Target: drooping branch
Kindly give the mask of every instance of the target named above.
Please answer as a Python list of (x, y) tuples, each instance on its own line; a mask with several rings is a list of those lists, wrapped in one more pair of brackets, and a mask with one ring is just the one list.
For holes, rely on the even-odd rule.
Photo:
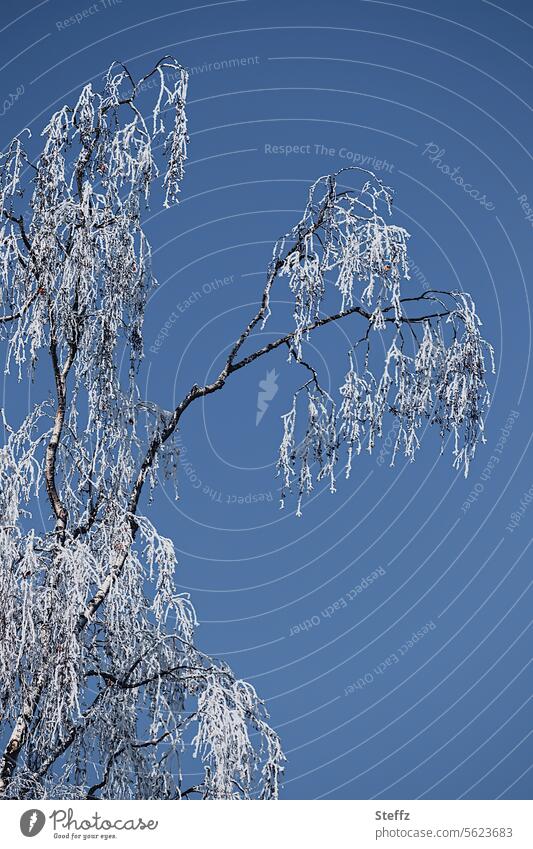
[[(268, 725), (266, 709), (251, 686), (237, 678), (224, 663), (205, 656), (195, 644), (196, 616), (188, 595), (176, 591), (173, 543), (159, 534), (141, 508), (148, 486), (153, 490), (160, 472), (176, 474), (178, 448), (173, 437), (191, 403), (221, 390), (232, 375), (285, 345), (291, 362), (311, 377), (296, 393), (284, 423), (279, 465), (285, 497), (295, 488), (298, 513), (316, 478), (335, 490), (339, 462), (348, 477), (354, 458), (380, 438), (385, 414), (399, 421), (392, 460), (400, 450), (413, 459), (423, 419), (437, 425), (443, 437), (454, 436), (454, 464), (467, 470), (482, 434), (488, 400), (485, 359), (493, 351), (482, 338), (473, 301), (463, 293), (402, 291), (408, 275), (406, 230), (389, 222), (393, 194), (374, 174), (349, 168), (314, 182), (301, 220), (275, 244), (257, 309), (233, 342), (214, 381), (192, 387), (171, 411), (140, 400), (136, 374), (143, 355), (143, 319), (153, 276), (142, 211), (163, 166), (162, 201), (166, 207), (178, 200), (187, 146), (185, 107), (187, 73), (175, 59), (166, 56), (138, 82), (120, 62), (110, 67), (101, 93), (86, 85), (76, 104), (56, 111), (45, 128), (42, 154), (32, 163), (19, 137), (0, 158), (0, 330), (7, 342), (7, 364), (32, 371), (42, 351), (51, 357), (56, 403), (40, 406), (8, 439), (0, 454), (0, 592), (5, 608), (0, 621), (0, 701), (5, 709), (6, 742), (0, 764), (0, 796), (45, 796), (183, 798), (198, 792), (203, 798), (277, 798), (284, 759), (278, 736)], [(348, 352), (349, 368), (337, 397), (324, 391), (307, 345), (312, 333), (353, 317), (357, 340)], [(272, 342), (254, 348), (257, 332), (270, 319), (273, 287), (286, 287), (293, 300), (293, 325)], [(180, 756), (186, 733), (204, 767), (204, 781), (182, 791)], [(31, 508), (44, 492), (52, 508), (54, 530), (39, 535), (31, 527)], [(143, 117), (140, 97), (154, 77), (158, 82), (151, 118)], [(22, 209), (27, 172), (32, 175), (29, 211)], [(118, 379), (124, 353), (129, 359), (128, 381)], [(349, 182), (362, 175), (361, 187), (339, 186), (339, 175)], [(377, 365), (375, 349), (385, 346), (385, 362)]]
[[(399, 293), (398, 266), (405, 263), (403, 248), (406, 236), (394, 228), (392, 237), (377, 233), (378, 249), (367, 244), (368, 218), (352, 212), (360, 206), (374, 217), (374, 229), (384, 221), (375, 212), (376, 198), (384, 194), (390, 208), (391, 198), (379, 180), (375, 195), (367, 184), (362, 193), (371, 193), (371, 204), (362, 203), (356, 194), (347, 192), (336, 195), (336, 174), (329, 178), (322, 178), (311, 188), (308, 209), (299, 225), (275, 244), (273, 261), (268, 273), (259, 308), (231, 348), (223, 368), (215, 380), (201, 387), (195, 384), (176, 408), (166, 425), (156, 432), (144, 456), (128, 504), (130, 541), (134, 540), (136, 531), (134, 517), (145, 481), (165, 444), (174, 434), (183, 414), (192, 402), (220, 390), (230, 375), (289, 342), (294, 359), (301, 360), (302, 339), (307, 339), (313, 331), (353, 315), (363, 317), (371, 328), (380, 330), (389, 325), (396, 327), (417, 325), (448, 318), (457, 312), (457, 295), (436, 290), (427, 290), (416, 296), (403, 297)], [(258, 324), (267, 320), (270, 312), (270, 295), (275, 282), (294, 265), (294, 256), (301, 260), (303, 251), (309, 249), (309, 240), (324, 227), (333, 245), (324, 246), (325, 240), (321, 240), (324, 268), (320, 273), (339, 267), (344, 290), (342, 304), (353, 304), (332, 314), (318, 317), (306, 324), (299, 323), (300, 315), (296, 313), (297, 325), (295, 329), (238, 360), (237, 354)], [(331, 238), (331, 218), (337, 198), (346, 203), (359, 228), (363, 221), (365, 240), (355, 243), (345, 237), (345, 251), (357, 250), (357, 258), (347, 259), (340, 250), (341, 233), (337, 232)], [(383, 278), (377, 307), (372, 313), (353, 302), (352, 282), (346, 279), (346, 266), (355, 267), (361, 276), (367, 263), (370, 282), (363, 293), (370, 302), (374, 291), (374, 275)], [(93, 597), (80, 619), (80, 626), (84, 627), (105, 599), (125, 562), (124, 557), (113, 564), (105, 582)], [(441, 305), (442, 309), (412, 316), (405, 313), (404, 306), (428, 301)], [(327, 181), (327, 190), (317, 210), (314, 205), (317, 187)], [(384, 406), (379, 421), (371, 436), (371, 446), (380, 429)], [(382, 305), (383, 295), (389, 290), (392, 294), (391, 304)], [(312, 489), (306, 460), (306, 492)], [(353, 446), (349, 445), (348, 477), (351, 467)], [(451, 297), (452, 304), (447, 307), (440, 296)], [(287, 468), (285, 479), (287, 488), (291, 473)], [(296, 514), (300, 515), (302, 488)], [(332, 467), (328, 466), (333, 488)], [(296, 239), (287, 245), (291, 235)], [(346, 211), (343, 205), (342, 213), (343, 219)]]
[[(7, 705), (21, 705), (0, 763), (1, 792), (5, 791), (38, 713), (45, 718), (49, 703), (42, 695), (64, 676), (54, 656), (60, 632), (75, 654), (67, 666), (73, 673), (83, 648), (72, 644), (81, 599), (97, 578), (88, 573), (85, 587), (75, 552), (83, 552), (90, 569), (95, 562), (91, 545), (74, 543), (82, 533), (68, 534), (68, 514), (76, 515), (76, 529), (92, 530), (100, 500), (119, 496), (120, 479), (109, 475), (110, 456), (105, 453), (122, 432), (122, 421), (133, 414), (114, 374), (118, 335), (124, 326), (124, 309), (131, 312), (127, 341), (138, 358), (144, 293), (150, 280), (149, 248), (140, 228), (139, 194), (147, 197), (151, 182), (159, 174), (151, 153), (151, 138), (166, 133), (162, 110), (169, 108), (175, 119), (164, 145), (166, 202), (176, 199), (186, 154), (185, 102), (187, 74), (180, 64), (166, 56), (136, 86), (126, 68), (110, 68), (102, 95), (86, 85), (75, 107), (59, 109), (46, 126), (43, 152), (34, 166), (18, 137), (0, 158), (0, 266), (1, 302), (6, 308), (0, 322), (8, 331), (8, 364), (12, 357), (20, 368), (28, 356), (32, 366), (40, 349), (49, 349), (56, 391), (56, 409), (45, 453), (43, 475), (62, 550), (52, 556), (44, 571), (38, 566), (33, 540), (21, 556), (14, 541), (9, 543), (6, 578), (10, 583), (19, 573), (31, 588), (30, 596), (17, 582), (10, 584), (14, 606), (18, 599), (28, 607), (29, 621), (35, 629), (35, 658), (26, 644), (29, 661), (19, 684), (7, 691)], [(135, 103), (141, 83), (156, 73), (161, 83), (153, 113), (153, 128), (150, 132)], [(24, 174), (29, 168), (33, 173), (29, 228), (17, 206), (22, 205)], [(78, 427), (81, 389), (88, 393), (86, 452)], [(70, 570), (59, 569), (66, 557), (73, 570), (69, 604), (58, 601)], [(87, 518), (78, 515), (83, 490), (99, 493), (89, 504)], [(20, 489), (16, 469), (9, 467), (7, 498)], [(65, 711), (72, 709), (70, 683), (63, 682)], [(74, 371), (70, 410), (67, 404), (67, 381)], [(95, 454), (91, 451), (91, 421), (98, 436)], [(83, 462), (64, 462), (73, 447)], [(134, 117), (126, 124), (121, 120), (124, 108)], [(34, 624), (43, 601), (41, 625)], [(18, 571), (9, 573), (11, 554)], [(128, 470), (127, 453), (118, 464)], [(72, 624), (70, 615), (78, 604), (78, 611)], [(23, 619), (23, 635), (29, 636)]]

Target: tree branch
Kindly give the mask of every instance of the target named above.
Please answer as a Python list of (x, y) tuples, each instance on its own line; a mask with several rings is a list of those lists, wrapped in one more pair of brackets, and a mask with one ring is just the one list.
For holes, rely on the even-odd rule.
[[(169, 422), (163, 430), (156, 433), (142, 461), (128, 504), (128, 517), (130, 540), (127, 548), (113, 564), (105, 581), (89, 602), (78, 621), (78, 634), (87, 625), (106, 598), (116, 577), (120, 574), (128, 555), (128, 550), (136, 535), (137, 526), (134, 518), (145, 480), (156, 458), (158, 451), (173, 434), (183, 414), (193, 401), (220, 390), (230, 375), (283, 345), (291, 342), (296, 337), (296, 330), (271, 342), (240, 360), (235, 362), (229, 357), (224, 367), (215, 381), (202, 387), (195, 384), (179, 405), (175, 409)], [(303, 335), (349, 316), (357, 314), (370, 321), (372, 315), (362, 308), (356, 306), (317, 320), (303, 329)], [(449, 310), (412, 318), (403, 317), (401, 321), (406, 324), (419, 323), (435, 318), (441, 318), (449, 315)], [(247, 335), (247, 330), (259, 321), (260, 310), (241, 335), (232, 350), (236, 355)], [(392, 324), (396, 323), (396, 319), (386, 318), (385, 321)]]

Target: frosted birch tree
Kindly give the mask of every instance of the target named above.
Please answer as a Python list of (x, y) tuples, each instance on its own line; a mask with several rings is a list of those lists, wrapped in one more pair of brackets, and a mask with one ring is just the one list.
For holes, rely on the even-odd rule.
[[(257, 310), (230, 348), (217, 378), (206, 385), (195, 383), (170, 412), (141, 396), (136, 376), (143, 356), (143, 318), (153, 278), (150, 245), (143, 230), (143, 213), (153, 188), (166, 208), (178, 202), (188, 143), (185, 107), (188, 73), (174, 58), (165, 57), (137, 83), (123, 64), (111, 65), (100, 92), (86, 85), (76, 103), (54, 113), (43, 131), (40, 156), (29, 156), (28, 131), (15, 138), (0, 159), (0, 330), (4, 339), (7, 374), (30, 381), (36, 369), (48, 368), (54, 393), (17, 423), (2, 411), (4, 436), (0, 454), (0, 795), (4, 798), (246, 798), (276, 799), (285, 759), (263, 703), (251, 685), (237, 678), (226, 662), (204, 655), (196, 643), (196, 614), (188, 596), (175, 588), (175, 546), (155, 528), (146, 491), (156, 494), (159, 478), (176, 474), (178, 449), (173, 437), (188, 408), (199, 399), (219, 391), (234, 374), (280, 347), (286, 350), (289, 365), (306, 375), (282, 419), (279, 465), (282, 505), (292, 496), (299, 516), (306, 497), (322, 479), (334, 492), (339, 474), (348, 477), (359, 452), (374, 450), (387, 417), (396, 421), (394, 453), (414, 459), (423, 426), (436, 424), (444, 445), (451, 439), (454, 465), (467, 473), (478, 444), (489, 399), (485, 376), (493, 351), (483, 339), (473, 300), (462, 292), (408, 290), (407, 231), (390, 223), (392, 193), (374, 174), (354, 167), (319, 179), (311, 186), (302, 219), (276, 243)], [(343, 321), (355, 343), (346, 353), (346, 375), (336, 398), (321, 386), (317, 369), (309, 362), (308, 339), (326, 325)], [(293, 324), (282, 337), (260, 347), (256, 334), (270, 318), (273, 287), (294, 298)], [(202, 764), (202, 781), (186, 787), (181, 776), (185, 745)], [(143, 114), (138, 101), (157, 82), (150, 114)], [(46, 532), (37, 531), (37, 510), (49, 518)], [(130, 365), (126, 380), (118, 371), (125, 355)]]

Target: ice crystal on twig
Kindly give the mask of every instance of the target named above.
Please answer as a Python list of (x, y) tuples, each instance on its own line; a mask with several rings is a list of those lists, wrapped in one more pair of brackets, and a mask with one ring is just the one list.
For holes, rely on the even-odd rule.
[[(284, 433), (280, 449), (278, 468), (283, 477), (283, 485), (281, 495), (282, 508), (287, 494), (291, 490), (293, 477), (297, 479), (297, 515), (301, 516), (301, 507), (303, 496), (311, 493), (313, 489), (313, 478), (312, 467), (315, 461), (318, 465), (317, 481), (328, 478), (330, 491), (335, 493), (335, 469), (338, 458), (338, 438), (335, 406), (328, 394), (313, 382), (307, 384), (295, 394), (292, 408), (283, 418)], [(295, 436), (297, 403), (300, 392), (304, 393), (306, 414), (306, 428), (302, 440), (298, 443)]]

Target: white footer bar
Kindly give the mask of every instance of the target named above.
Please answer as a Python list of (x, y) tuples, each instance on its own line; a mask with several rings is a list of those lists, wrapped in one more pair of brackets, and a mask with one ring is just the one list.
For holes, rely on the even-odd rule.
[(1, 847), (31, 846), (35, 849), (77, 845), (156, 848), (212, 849), (313, 849), (320, 846), (326, 849), (366, 849), (372, 847), (474, 847), (509, 849), (533, 849), (533, 804), (527, 801), (310, 801), (252, 802), (68, 801), (35, 802), (5, 801), (0, 805)]

